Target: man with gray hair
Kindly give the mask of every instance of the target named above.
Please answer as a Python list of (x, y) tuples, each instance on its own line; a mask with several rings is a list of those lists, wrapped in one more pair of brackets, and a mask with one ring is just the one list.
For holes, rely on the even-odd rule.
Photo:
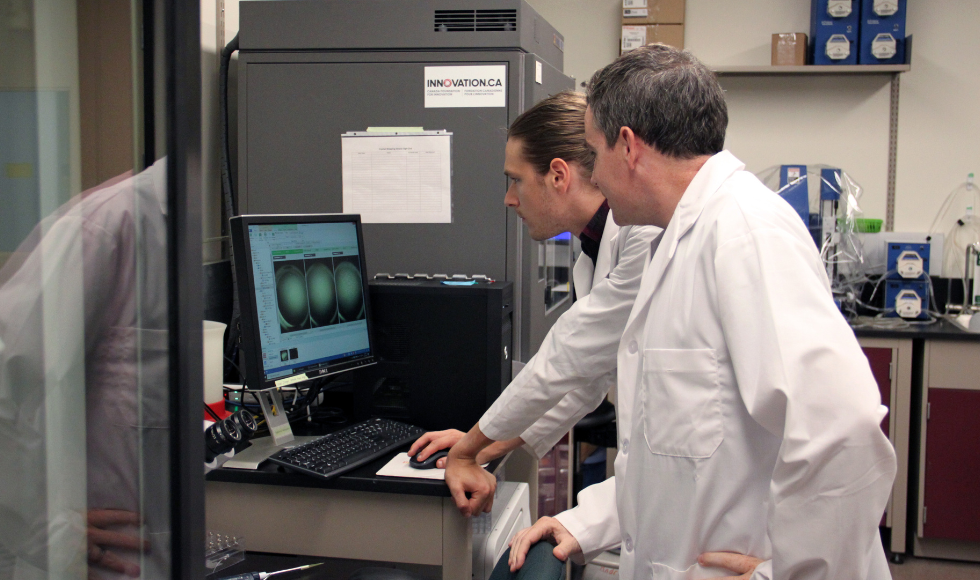
[[(755, 178), (731, 153), (723, 150), (727, 116), (723, 93), (713, 73), (692, 55), (660, 44), (628, 52), (593, 76), (588, 91), (585, 137), (596, 155), (593, 177), (620, 223), (654, 225), (665, 229), (643, 279), (618, 349), (618, 454), (615, 463), (615, 492), (581, 492), (577, 508), (540, 521), (514, 538), (511, 569), (521, 566), (527, 546), (549, 535), (587, 558), (620, 542), (622, 578), (703, 578), (723, 576), (731, 569), (747, 578), (815, 579), (891, 577), (877, 530), (897, 470), (894, 452), (879, 426), (886, 413), (867, 362), (850, 328), (835, 306), (821, 260), (804, 224), (792, 208)], [(491, 424), (480, 424), (451, 451), (448, 470), (472, 470), (473, 449), (520, 432), (548, 400), (498, 411)]]

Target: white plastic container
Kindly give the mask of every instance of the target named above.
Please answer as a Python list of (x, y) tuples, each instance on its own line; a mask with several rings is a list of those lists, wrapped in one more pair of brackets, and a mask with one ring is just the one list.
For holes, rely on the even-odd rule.
[(203, 366), (204, 388), (204, 403), (211, 404), (223, 400), (223, 337), (227, 324), (206, 320), (203, 323)]

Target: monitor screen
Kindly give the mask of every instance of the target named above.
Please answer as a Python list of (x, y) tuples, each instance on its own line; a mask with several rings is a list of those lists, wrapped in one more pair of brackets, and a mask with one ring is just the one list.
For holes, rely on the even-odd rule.
[(242, 343), (246, 360), (246, 380), (249, 388), (256, 389), (287, 385), (373, 363), (374, 357), (360, 220), (358, 215), (321, 214), (317, 215), (251, 215), (232, 218), (232, 229), (242, 322)]

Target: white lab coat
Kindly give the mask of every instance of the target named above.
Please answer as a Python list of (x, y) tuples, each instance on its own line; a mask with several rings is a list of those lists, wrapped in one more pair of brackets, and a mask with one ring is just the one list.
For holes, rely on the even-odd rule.
[(764, 558), (753, 578), (805, 579), (878, 579), (890, 577), (877, 529), (896, 471), (895, 454), (879, 426), (885, 412), (867, 362), (849, 326), (834, 306), (823, 267), (807, 230), (790, 207), (760, 183), (728, 151), (712, 156), (693, 180), (679, 204), (646, 273), (619, 348), (618, 419), (620, 450), (615, 463), (618, 509), (610, 513), (610, 494), (582, 493), (580, 514), (570, 512), (559, 518), (578, 539), (580, 522), (593, 527), (585, 536), (586, 542), (622, 540), (621, 578), (701, 578), (725, 575), (724, 571), (701, 569), (696, 560), (704, 551), (732, 551)]
[[(546, 336), (539, 350), (480, 420), (481, 431), (491, 439), (502, 440), (521, 435), (530, 450), (540, 458), (585, 415), (597, 407), (616, 380), (616, 352), (621, 334), (638, 291), (643, 270), (651, 254), (651, 244), (663, 230), (652, 226), (619, 228), (611, 212), (607, 217), (594, 269), (591, 259), (583, 253), (573, 268), (573, 281), (578, 300), (559, 319)], [(512, 433), (506, 438), (499, 436), (506, 429)], [(513, 425), (522, 422), (521, 430), (514, 430)]]

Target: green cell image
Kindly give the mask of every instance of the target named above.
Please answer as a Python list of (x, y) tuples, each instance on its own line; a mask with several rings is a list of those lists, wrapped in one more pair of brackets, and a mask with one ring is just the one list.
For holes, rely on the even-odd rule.
[(339, 318), (341, 322), (347, 322), (365, 319), (363, 290), (361, 273), (358, 267), (356, 257), (335, 258), (335, 276)]
[(276, 283), (276, 294), (278, 305), (279, 321), (282, 333), (292, 332), (310, 328), (309, 306), (305, 270), (303, 262), (280, 262), (274, 264)]
[(312, 327), (326, 326), (337, 323), (337, 298), (332, 259), (306, 260), (306, 278), (309, 301), (309, 307)]

